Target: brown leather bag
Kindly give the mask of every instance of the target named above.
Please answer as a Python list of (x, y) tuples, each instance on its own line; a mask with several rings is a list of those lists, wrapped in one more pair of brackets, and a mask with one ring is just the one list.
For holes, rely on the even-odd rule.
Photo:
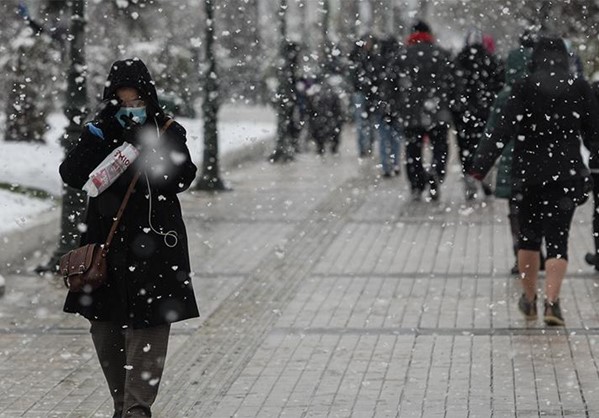
[[(108, 236), (105, 244), (89, 244), (75, 249), (62, 256), (60, 260), (60, 273), (62, 274), (66, 287), (72, 292), (80, 292), (84, 291), (88, 293), (98, 288), (106, 282), (107, 278), (107, 256), (110, 246), (112, 240), (130, 196), (136, 183), (141, 175), (141, 170), (134, 176), (124, 197)], [(161, 136), (175, 120), (169, 118), (160, 130)]]
[(84, 292), (88, 293), (98, 288), (106, 282), (107, 278), (107, 256), (110, 246), (112, 240), (134, 187), (138, 180), (141, 172), (137, 172), (131, 182), (122, 202), (105, 243), (103, 244), (88, 244), (70, 251), (61, 257), (60, 262), (60, 271), (63, 277), (65, 284), (70, 291), (75, 293)]

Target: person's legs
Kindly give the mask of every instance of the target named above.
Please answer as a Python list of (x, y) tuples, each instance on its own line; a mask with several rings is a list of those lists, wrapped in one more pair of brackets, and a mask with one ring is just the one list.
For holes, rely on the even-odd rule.
[(115, 412), (114, 417), (120, 417), (123, 411), (124, 399), (124, 394), (126, 371), (125, 338), (121, 327), (114, 325), (110, 322), (98, 321), (91, 321), (90, 331), (95, 349), (112, 397), (113, 399)]
[(358, 148), (360, 156), (362, 157), (366, 156), (370, 149), (370, 142), (371, 138), (370, 125), (366, 100), (364, 94), (357, 91), (354, 95), (354, 121), (356, 128), (358, 143)]
[(540, 263), (539, 251), (519, 249), (518, 254), (518, 264), (521, 280), (522, 278), (522, 288), (527, 301), (531, 302), (535, 299), (537, 290), (537, 282)]
[(523, 296), (525, 300), (521, 300), (520, 309), (526, 316), (532, 319), (536, 317), (536, 306), (534, 306), (534, 315), (527, 314), (522, 306), (527, 303), (530, 304), (536, 302), (537, 282), (540, 260), (539, 252), (543, 235), (543, 225), (542, 221), (544, 216), (542, 205), (542, 198), (539, 187), (526, 189), (521, 193), (522, 199), (520, 202), (518, 214), (518, 222), (520, 230), (518, 242), (518, 267), (523, 289)]
[(123, 412), (125, 417), (151, 417), (151, 406), (156, 398), (165, 363), (170, 329), (170, 324), (140, 329), (126, 329), (126, 355), (127, 361), (125, 385), (124, 406)]
[(392, 169), (391, 156), (390, 157), (391, 149), (392, 135), (390, 123), (385, 116), (377, 112), (375, 115), (375, 119), (379, 140), (379, 152), (383, 174), (390, 177)]
[(594, 254), (590, 255), (595, 256), (590, 259), (590, 264), (594, 264), (596, 270), (599, 270), (599, 174), (592, 173), (592, 176), (594, 184), (593, 187), (593, 194), (594, 210), (592, 219), (593, 229), (593, 236), (594, 240), (595, 250)]
[(406, 172), (411, 186), (412, 192), (420, 193), (424, 190), (425, 184), (425, 175), (422, 163), (422, 144), (424, 131), (420, 129), (408, 129), (406, 132)]
[(514, 255), (516, 259), (515, 266), (512, 270), (512, 274), (519, 274), (517, 261), (518, 255), (518, 241), (520, 233), (519, 223), (518, 221), (519, 203), (516, 196), (510, 198), (508, 206), (508, 216), (510, 227)]
[(400, 148), (402, 133), (400, 125), (399, 127), (399, 122), (392, 120), (390, 125), (391, 129), (391, 160), (394, 171), (398, 176), (400, 168)]
[(568, 260), (568, 240), (570, 227), (576, 206), (568, 190), (574, 191), (576, 186), (565, 183), (557, 183), (548, 187), (546, 192), (541, 197), (544, 202), (545, 212), (543, 219), (543, 230), (546, 243), (547, 253), (545, 264), (546, 275), (545, 284), (545, 300), (544, 322), (549, 325), (564, 325), (564, 321), (559, 304), (559, 297), (562, 283), (567, 270)]
[(441, 124), (428, 131), (429, 138), (431, 143), (433, 156), (432, 161), (431, 168), (437, 179), (441, 184), (444, 180), (446, 175), (446, 168), (448, 156), (448, 126), (445, 124)]
[(568, 263), (567, 259), (559, 258), (548, 258), (545, 262), (545, 296), (547, 300), (552, 303), (558, 300), (561, 288), (561, 286), (567, 270)]

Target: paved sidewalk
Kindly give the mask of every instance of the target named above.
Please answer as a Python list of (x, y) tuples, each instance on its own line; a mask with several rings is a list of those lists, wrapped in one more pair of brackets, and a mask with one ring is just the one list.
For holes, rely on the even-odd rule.
[[(172, 335), (166, 371), (155, 408), (155, 417), (482, 417), (599, 416), (599, 315), (599, 277), (581, 260), (592, 244), (590, 203), (577, 211), (571, 237), (571, 262), (561, 298), (568, 328), (548, 329), (540, 321), (527, 325), (517, 311), (518, 280), (507, 273), (514, 262), (504, 200), (464, 205), (457, 167), (453, 164), (439, 203), (411, 203), (405, 178), (380, 179), (374, 161), (357, 162), (353, 136), (345, 135), (342, 156), (321, 158), (306, 153), (288, 165), (247, 164), (226, 175), (235, 191), (214, 196), (193, 192), (182, 196), (196, 275), (193, 279), (203, 318), (177, 325)], [(60, 312), (65, 291), (57, 279), (35, 277), (24, 269), (7, 275), (7, 294), (0, 302), (0, 417), (111, 417), (111, 404), (84, 320)]]

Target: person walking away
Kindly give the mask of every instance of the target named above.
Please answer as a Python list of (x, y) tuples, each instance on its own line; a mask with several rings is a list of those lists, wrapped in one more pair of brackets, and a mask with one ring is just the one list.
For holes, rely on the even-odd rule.
[[(495, 99), (496, 94), (501, 88), (503, 84), (501, 66), (497, 59), (487, 51), (483, 44), (483, 32), (475, 27), (468, 32), (464, 46), (455, 59), (455, 97), (452, 105), (453, 119), (457, 134), (457, 139), (464, 182), (465, 200), (472, 200), (477, 196), (478, 182), (466, 175), (469, 171), (476, 148), (483, 136), (486, 122), (489, 117), (491, 105)], [(484, 194), (488, 196), (493, 192), (489, 187), (484, 187)]]
[[(419, 20), (412, 28), (412, 33), (408, 38), (406, 52), (401, 63), (400, 92), (402, 99), (401, 114), (403, 130), (406, 138), (406, 170), (411, 189), (413, 201), (419, 201), (427, 184), (430, 189), (430, 197), (434, 200), (439, 199), (439, 187), (445, 178), (448, 153), (447, 135), (451, 116), (449, 109), (450, 94), (453, 82), (453, 64), (449, 53), (435, 44), (435, 39), (428, 24)], [(433, 153), (431, 166), (429, 174), (424, 170), (422, 158), (423, 139), (425, 135), (429, 137)]]
[(349, 76), (353, 90), (354, 120), (358, 142), (358, 149), (360, 158), (364, 158), (371, 155), (374, 136), (371, 113), (373, 80), (374, 70), (372, 62), (377, 52), (377, 40), (373, 35), (368, 34), (362, 39), (357, 41), (349, 57)]
[(330, 151), (334, 154), (338, 153), (339, 140), (343, 122), (343, 115), (341, 107), (341, 101), (334, 88), (337, 76), (329, 76), (323, 79), (316, 79), (315, 81), (306, 92), (307, 100), (307, 110), (310, 135), (317, 145), (317, 153), (321, 155), (325, 153), (327, 143), (330, 143)]
[(401, 70), (400, 63), (400, 45), (394, 38), (390, 37), (381, 41), (380, 53), (375, 60), (375, 88), (376, 101), (374, 113), (374, 119), (379, 139), (379, 148), (382, 172), (383, 178), (390, 178), (393, 174), (400, 175), (400, 162), (401, 123), (399, 117), (400, 107), (398, 84)]
[[(532, 50), (534, 43), (532, 34), (526, 30), (520, 38), (520, 45), (509, 52), (506, 62), (504, 87), (498, 94), (490, 110), (490, 114), (479, 146), (486, 147), (493, 146), (493, 144), (481, 144), (491, 140), (491, 134), (502, 115), (503, 109), (511, 94), (513, 84), (528, 76), (532, 55)], [(512, 166), (514, 143), (511, 139), (504, 147), (499, 160), (495, 189), (495, 197), (502, 199), (508, 199), (508, 217), (512, 239), (513, 250), (516, 260), (510, 274), (519, 274), (517, 259), (519, 232), (518, 214), (519, 210), (519, 200), (512, 197)], [(540, 270), (544, 270), (545, 259), (542, 251), (540, 255), (541, 259)]]
[(512, 193), (519, 202), (519, 222), (518, 265), (524, 291), (517, 306), (527, 320), (537, 319), (537, 282), (540, 260), (539, 254), (542, 238), (545, 238), (547, 253), (545, 287), (544, 322), (548, 325), (565, 325), (560, 303), (560, 290), (568, 266), (568, 239), (571, 222), (576, 206), (585, 200), (585, 180), (589, 173), (582, 160), (580, 149), (580, 136), (593, 156), (599, 152), (599, 105), (595, 99), (588, 83), (582, 78), (573, 79), (568, 70), (568, 57), (564, 41), (559, 38), (540, 38), (533, 50), (531, 75), (513, 84), (512, 91), (489, 141), (482, 142), (475, 155), (470, 174), (480, 180), (486, 175), (510, 139), (514, 141), (512, 176)]
[[(595, 270), (599, 272), (599, 158), (592, 153), (589, 159), (589, 166), (593, 183), (593, 198), (594, 208), (592, 220), (594, 244), (595, 249), (594, 253), (587, 253), (585, 256), (585, 261), (590, 265), (594, 266)], [(599, 80), (597, 80), (592, 83), (591, 87), (596, 100), (599, 101)]]
[(85, 125), (79, 141), (60, 166), (61, 178), (71, 187), (82, 189), (91, 171), (114, 150), (127, 141), (140, 151), (140, 155), (113, 184), (96, 197), (89, 198), (85, 222), (86, 229), (81, 238), (81, 245), (105, 242), (117, 211), (136, 172), (142, 172), (124, 211), (108, 255), (108, 278), (105, 284), (93, 291), (80, 293), (68, 292), (64, 306), (64, 312), (78, 314), (89, 320), (91, 337), (114, 403), (114, 417), (149, 417), (163, 371), (171, 323), (199, 316), (190, 275), (191, 271), (186, 231), (177, 194), (187, 189), (195, 178), (196, 170), (186, 144), (186, 131), (182, 126), (166, 117), (159, 105), (154, 83), (145, 64), (140, 59), (126, 59), (112, 64), (104, 89), (102, 109), (91, 123)]

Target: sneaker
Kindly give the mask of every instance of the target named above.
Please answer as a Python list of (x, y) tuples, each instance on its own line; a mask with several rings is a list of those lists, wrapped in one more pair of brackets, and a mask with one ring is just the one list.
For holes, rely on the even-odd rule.
[(393, 169), (395, 176), (400, 176), (401, 172), (400, 166), (399, 165), (395, 165)]
[(438, 187), (438, 183), (437, 179), (435, 175), (429, 175), (428, 181), (429, 185), (429, 195), (432, 201), (438, 201), (440, 196)]
[(518, 307), (520, 311), (524, 316), (526, 320), (536, 320), (538, 316), (537, 311), (537, 296), (535, 295), (534, 299), (531, 303), (526, 297), (523, 293), (520, 298), (518, 303)]
[(553, 326), (564, 326), (565, 322), (562, 315), (559, 303), (559, 299), (551, 303), (545, 299), (544, 306), (544, 321), (546, 325)]

